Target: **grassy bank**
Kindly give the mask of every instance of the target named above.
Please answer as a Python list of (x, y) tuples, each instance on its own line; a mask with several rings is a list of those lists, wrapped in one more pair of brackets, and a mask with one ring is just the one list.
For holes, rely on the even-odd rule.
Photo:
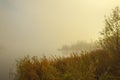
[(119, 65), (120, 67), (120, 61), (118, 57), (107, 51), (100, 50), (96, 50), (88, 53), (76, 54), (74, 53), (72, 54), (68, 57), (54, 57), (50, 59), (48, 59), (45, 57), (39, 59), (36, 57), (31, 57), (33, 58), (27, 57), (26, 57), (22, 59), (17, 61), (17, 69), (15, 79), (18, 80), (97, 80), (95, 79), (99, 78), (99, 80), (120, 80), (119, 75), (120, 77), (120, 70)]

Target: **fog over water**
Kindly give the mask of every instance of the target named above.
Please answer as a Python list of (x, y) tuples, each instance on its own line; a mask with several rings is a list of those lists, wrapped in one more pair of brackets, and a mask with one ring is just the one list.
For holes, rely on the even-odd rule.
[(118, 0), (67, 0), (0, 0), (0, 79), (3, 80), (9, 80), (9, 70), (15, 66), (15, 60), (22, 58), (27, 55), (41, 57), (45, 55), (47, 56), (50, 55), (64, 55), (57, 51), (57, 49), (59, 49), (64, 45), (70, 45), (82, 40), (83, 41), (89, 42), (94, 41), (98, 38), (99, 34), (99, 30), (100, 32), (104, 26), (104, 15), (109, 14), (114, 7), (118, 5), (120, 5), (120, 1)]

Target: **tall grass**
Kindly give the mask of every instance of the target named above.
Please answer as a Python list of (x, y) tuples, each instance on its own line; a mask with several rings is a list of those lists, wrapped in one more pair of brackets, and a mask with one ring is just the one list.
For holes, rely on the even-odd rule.
[[(120, 68), (115, 68), (115, 61), (116, 59), (114, 55), (113, 55), (109, 52), (101, 50), (98, 50), (87, 53), (77, 54), (74, 53), (72, 54), (68, 57), (54, 57), (50, 59), (44, 57), (41, 59), (36, 58), (38, 57), (34, 57), (30, 58), (29, 56), (25, 57), (22, 59), (17, 61), (17, 69), (16, 73), (15, 80), (96, 80), (96, 75), (99, 79), (100, 80), (120, 80), (119, 78), (120, 72), (119, 74), (120, 69), (119, 71)], [(120, 63), (119, 60), (118, 62)]]

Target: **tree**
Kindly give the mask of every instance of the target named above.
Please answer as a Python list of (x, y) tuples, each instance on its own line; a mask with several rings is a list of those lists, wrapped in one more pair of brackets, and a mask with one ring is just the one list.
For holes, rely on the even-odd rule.
[(110, 16), (106, 17), (105, 18), (105, 27), (101, 33), (102, 37), (99, 42), (101, 47), (102, 48), (112, 52), (118, 54), (120, 53), (120, 11), (119, 7), (115, 7), (117, 8), (113, 9), (112, 14)]

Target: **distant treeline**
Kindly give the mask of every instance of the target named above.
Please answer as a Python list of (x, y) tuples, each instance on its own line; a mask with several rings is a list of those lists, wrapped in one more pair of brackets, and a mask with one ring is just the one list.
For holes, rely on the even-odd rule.
[(67, 53), (69, 54), (73, 52), (75, 53), (79, 53), (83, 51), (88, 51), (86, 52), (94, 50), (98, 47), (97, 46), (95, 42), (93, 42), (89, 43), (84, 41), (78, 41), (77, 43), (70, 45), (64, 45), (59, 49), (57, 50), (60, 51), (64, 54), (68, 54)]

